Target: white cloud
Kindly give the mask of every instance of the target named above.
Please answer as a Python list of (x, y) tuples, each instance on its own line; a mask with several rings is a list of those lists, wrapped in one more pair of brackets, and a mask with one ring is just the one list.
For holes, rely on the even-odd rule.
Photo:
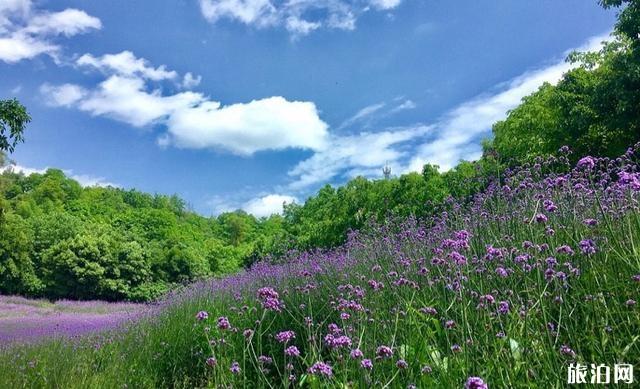
[(186, 89), (191, 89), (199, 85), (202, 79), (203, 78), (199, 75), (195, 76), (190, 72), (188, 72), (184, 75), (182, 83), (182, 87)]
[(390, 114), (393, 114), (402, 111), (407, 110), (411, 110), (417, 108), (417, 106), (412, 100), (408, 99), (407, 99), (397, 106), (393, 108), (390, 112)]
[[(378, 132), (364, 132), (356, 135), (331, 137), (329, 146), (297, 164), (288, 174), (293, 180), (289, 185), (289, 190), (306, 190), (312, 186), (327, 182), (337, 177), (350, 178), (359, 175), (370, 177), (381, 177), (383, 167), (388, 163), (394, 173), (405, 173), (411, 171), (421, 171), (424, 164), (428, 163), (437, 164), (444, 170), (450, 169), (462, 159), (475, 160), (481, 156), (480, 138), (490, 136), (492, 124), (506, 117), (508, 111), (520, 104), (522, 98), (538, 89), (545, 82), (556, 83), (565, 72), (575, 66), (560, 60), (543, 68), (525, 73), (506, 83), (497, 87), (497, 92), (485, 94), (463, 103), (446, 113), (434, 123), (398, 129), (390, 129)], [(361, 110), (342, 125), (368, 118), (383, 108), (382, 103), (372, 105)], [(597, 50), (607, 35), (602, 35), (591, 39), (577, 50)], [(405, 99), (402, 103), (381, 115), (387, 115), (417, 107), (413, 101)]]
[(62, 35), (69, 37), (86, 32), (88, 29), (101, 29), (101, 23), (99, 19), (89, 15), (83, 11), (76, 9), (67, 9), (60, 12), (50, 13), (43, 13), (37, 14), (31, 18), (26, 26), (21, 32), (34, 35)]
[(261, 194), (256, 197), (244, 202), (237, 200), (238, 194), (234, 195), (233, 200), (222, 196), (215, 196), (207, 201), (207, 205), (212, 211), (212, 215), (219, 215), (223, 213), (236, 211), (237, 210), (242, 210), (257, 217), (268, 217), (274, 214), (281, 214), (283, 210), (283, 204), (289, 204), (299, 202), (297, 198), (293, 196), (281, 194), (273, 194)]
[[(76, 62), (77, 65), (90, 67), (99, 70), (108, 75), (114, 74), (127, 77), (138, 77), (154, 81), (169, 80), (174, 79), (179, 75), (174, 71), (168, 71), (164, 65), (156, 68), (150, 66), (147, 60), (143, 58), (137, 58), (131, 51), (123, 51), (117, 54), (107, 54), (100, 57), (95, 57), (90, 54), (83, 54)], [(191, 73), (187, 73), (190, 84), (195, 81)]]
[(275, 17), (277, 10), (270, 0), (200, 0), (200, 5), (201, 11), (204, 17), (211, 22), (224, 18), (234, 19), (246, 24), (256, 23), (259, 25), (266, 25), (275, 22)]
[(219, 215), (228, 212), (232, 212), (240, 208), (239, 204), (234, 203), (227, 198), (220, 196), (214, 196), (207, 201), (206, 200), (206, 204), (212, 211), (212, 215)]
[(408, 128), (392, 129), (380, 132), (364, 132), (353, 135), (333, 137), (330, 141), (329, 146), (299, 163), (287, 173), (294, 179), (288, 186), (293, 190), (302, 190), (311, 186), (326, 182), (335, 177), (345, 173), (350, 177), (355, 172), (371, 172), (376, 171), (379, 175), (383, 166), (388, 163), (393, 164), (392, 169), (402, 159), (408, 157), (408, 150), (403, 149), (407, 142), (428, 133), (431, 128), (424, 126), (417, 126)]
[(45, 83), (40, 88), (40, 92), (49, 98), (46, 104), (52, 106), (63, 106), (68, 107), (73, 105), (85, 96), (87, 92), (81, 86), (70, 84), (65, 84), (54, 86)]
[(229, 19), (260, 28), (282, 26), (295, 36), (306, 35), (315, 30), (323, 28), (346, 30), (354, 30), (358, 16), (372, 9), (379, 11), (388, 11), (399, 6), (402, 0), (291, 0), (287, 1), (255, 0), (200, 0), (200, 6), (203, 16), (213, 24), (221, 19)]
[[(97, 58), (87, 54), (78, 59), (77, 64), (98, 70), (110, 76), (92, 89), (70, 84), (56, 86), (45, 84), (40, 89), (50, 105), (76, 108), (96, 116), (106, 116), (139, 127), (162, 124), (168, 131), (158, 138), (158, 145), (165, 147), (172, 144), (184, 148), (209, 148), (226, 150), (236, 154), (246, 156), (262, 150), (279, 150), (287, 148), (296, 148), (318, 150), (325, 146), (328, 125), (320, 119), (317, 108), (312, 102), (290, 101), (278, 96), (224, 106), (198, 92), (186, 91), (165, 95), (161, 89), (152, 89), (148, 82), (177, 78), (177, 73), (168, 71), (164, 66), (153, 68), (146, 60), (137, 58), (130, 51), (114, 55), (107, 55)], [(195, 85), (201, 79), (188, 72), (184, 77), (183, 84)]]
[(319, 117), (315, 105), (310, 102), (288, 101), (282, 97), (271, 97), (244, 103), (222, 106), (219, 102), (209, 101), (184, 109), (176, 110), (167, 120), (168, 131), (174, 144), (188, 148), (223, 148), (241, 155), (250, 155), (259, 150), (278, 150), (291, 147), (317, 150), (323, 148), (327, 134), (327, 125)]
[(387, 105), (384, 103), (375, 103), (377, 104), (372, 104), (361, 109), (355, 114), (351, 117), (344, 121), (338, 128), (339, 129), (345, 128), (372, 116), (374, 114), (379, 111)]
[(76, 175), (70, 170), (64, 172), (72, 179), (78, 182), (81, 186), (86, 187), (108, 187), (119, 188), (120, 185), (106, 180), (104, 177), (100, 177), (91, 175), (82, 174)]
[(283, 204), (291, 204), (299, 201), (295, 197), (286, 195), (274, 194), (271, 194), (253, 199), (245, 203), (242, 207), (244, 211), (257, 217), (267, 217), (276, 214), (281, 214), (283, 210)]
[(30, 59), (42, 54), (46, 54), (56, 59), (61, 47), (52, 41), (59, 35), (69, 37), (95, 29), (100, 29), (102, 25), (99, 19), (89, 15), (83, 11), (75, 9), (66, 9), (59, 12), (33, 11), (31, 1), (25, 0), (3, 0), (0, 6), (0, 60), (9, 63), (15, 63), (25, 59)]
[[(121, 186), (119, 185), (108, 181), (104, 178), (85, 174), (74, 174), (72, 170), (63, 170), (66, 176), (78, 182), (83, 187), (112, 187), (117, 188)], [(47, 167), (41, 169), (23, 166), (16, 164), (11, 164), (4, 167), (0, 167), (0, 173), (7, 171), (9, 171), (27, 176), (34, 174), (45, 174), (49, 168)]]
[(144, 80), (140, 78), (131, 78), (114, 75), (100, 83), (95, 89), (88, 92), (85, 97), (78, 102), (77, 108), (90, 113), (95, 116), (106, 116), (129, 124), (138, 127), (142, 127), (163, 121), (172, 114), (180, 110), (187, 109), (203, 101), (204, 97), (200, 93), (188, 92), (183, 92), (168, 96), (164, 96), (159, 89), (148, 92)]
[[(413, 171), (420, 171), (424, 163), (433, 163), (438, 165), (444, 170), (448, 170), (454, 166), (462, 159), (474, 160), (481, 156), (481, 146), (478, 141), (478, 137), (486, 137), (490, 135), (492, 124), (505, 118), (509, 111), (519, 105), (522, 98), (537, 90), (544, 82), (555, 83), (561, 78), (564, 73), (577, 65), (560, 60), (550, 65), (540, 69), (527, 72), (501, 86), (499, 92), (495, 93), (482, 95), (462, 104), (445, 114), (434, 126), (437, 136), (419, 147), (416, 155), (409, 163), (407, 169)], [(599, 49), (603, 40), (607, 39), (609, 33), (589, 39), (583, 46), (576, 49), (582, 51), (591, 51)]]
[(307, 35), (311, 32), (321, 27), (321, 23), (317, 22), (313, 22), (307, 21), (295, 16), (289, 16), (286, 21), (286, 26), (287, 30), (293, 33), (297, 36)]
[(392, 9), (400, 5), (400, 4), (402, 0), (371, 0), (371, 4), (375, 7), (382, 10), (387, 10)]

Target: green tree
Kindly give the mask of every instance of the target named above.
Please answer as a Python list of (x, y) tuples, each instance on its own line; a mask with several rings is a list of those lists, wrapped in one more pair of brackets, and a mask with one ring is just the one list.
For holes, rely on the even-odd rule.
[(24, 140), (24, 131), (27, 123), (31, 122), (31, 118), (26, 109), (26, 108), (15, 99), (9, 100), (0, 100), (0, 152), (7, 152), (12, 153), (15, 149), (16, 144)]

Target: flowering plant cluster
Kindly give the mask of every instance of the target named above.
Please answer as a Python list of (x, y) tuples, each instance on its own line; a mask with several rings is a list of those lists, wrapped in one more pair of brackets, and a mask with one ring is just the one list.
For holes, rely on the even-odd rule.
[[(640, 310), (637, 304), (640, 292), (640, 177), (637, 146), (618, 159), (585, 157), (572, 169), (564, 156), (538, 160), (528, 166), (506, 172), (472, 201), (462, 204), (451, 201), (432, 220), (394, 220), (351, 234), (346, 245), (335, 250), (294, 253), (288, 262), (276, 264), (261, 262), (234, 276), (197, 283), (163, 301), (147, 321), (126, 335), (134, 346), (113, 349), (139, 358), (129, 369), (148, 369), (167, 382), (214, 387), (458, 387), (473, 388), (504, 387), (564, 387), (568, 365), (584, 360), (607, 364), (640, 361)], [(133, 373), (123, 382), (144, 386)], [(139, 344), (158, 344), (157, 348), (140, 349)]]

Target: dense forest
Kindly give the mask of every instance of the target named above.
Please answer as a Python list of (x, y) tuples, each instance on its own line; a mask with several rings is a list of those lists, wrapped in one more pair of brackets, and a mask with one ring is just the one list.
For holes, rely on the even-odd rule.
[(623, 154), (627, 147), (640, 140), (640, 3), (636, 1), (602, 0), (604, 8), (627, 5), (621, 12), (612, 39), (599, 52), (573, 53), (566, 59), (577, 64), (555, 85), (545, 84), (528, 97), (503, 120), (493, 125), (493, 138), (485, 141), (483, 157), (477, 161), (463, 161), (450, 171), (442, 172), (435, 165), (425, 165), (422, 172), (374, 180), (358, 177), (339, 187), (325, 186), (302, 204), (286, 205), (284, 214), (258, 219), (242, 211), (231, 212), (208, 218), (189, 211), (182, 200), (175, 196), (153, 195), (118, 188), (82, 187), (59, 170), (52, 169), (43, 174), (22, 175), (11, 170), (8, 156), (23, 139), (23, 132), (29, 120), (26, 110), (15, 100), (3, 100), (0, 105), (0, 166), (4, 166), (0, 178), (0, 293), (62, 298), (149, 301), (175, 287), (199, 279), (233, 272), (262, 258), (277, 260), (292, 250), (333, 247), (344, 242), (348, 231), (365, 228), (369, 221), (383, 222), (388, 216), (424, 218), (444, 206), (449, 198), (469, 199), (512, 166), (536, 163), (537, 158), (554, 154), (564, 145), (572, 145), (574, 159), (585, 155), (614, 157)]

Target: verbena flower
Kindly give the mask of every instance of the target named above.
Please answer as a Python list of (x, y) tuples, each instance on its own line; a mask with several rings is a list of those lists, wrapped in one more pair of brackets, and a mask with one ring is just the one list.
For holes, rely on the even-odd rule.
[(273, 359), (271, 357), (263, 355), (262, 355), (258, 357), (258, 361), (262, 364), (268, 365), (269, 364), (273, 363)]
[(510, 308), (509, 302), (507, 301), (501, 301), (498, 305), (498, 312), (501, 314), (505, 314), (509, 312)]
[(283, 331), (277, 334), (275, 338), (278, 342), (283, 343), (287, 343), (291, 340), (295, 338), (295, 332), (293, 331), (289, 330), (287, 331)]
[(595, 243), (590, 239), (584, 239), (579, 242), (579, 246), (582, 253), (582, 254), (589, 255), (595, 254), (597, 250), (596, 247)]
[(541, 223), (546, 223), (548, 220), (548, 218), (545, 214), (539, 213), (535, 215), (534, 220), (538, 223), (543, 224)]
[(206, 359), (206, 364), (211, 367), (213, 367), (217, 365), (217, 361), (215, 357), (210, 357)]
[(208, 317), (208, 313), (205, 311), (199, 311), (195, 316), (197, 320), (202, 321), (207, 319)]
[(219, 317), (217, 321), (217, 326), (219, 329), (226, 330), (230, 328), (231, 326), (229, 321), (227, 317)]
[(353, 359), (358, 359), (363, 357), (363, 354), (361, 350), (357, 349), (352, 349), (350, 353), (350, 357)]
[(329, 364), (322, 362), (316, 362), (315, 364), (310, 367), (309, 366), (308, 373), (315, 375), (323, 376), (329, 378), (333, 376), (333, 373), (332, 368)]
[(392, 356), (393, 355), (393, 351), (390, 347), (383, 345), (382, 345), (378, 347), (376, 351), (376, 355), (381, 358), (387, 358)]
[(291, 356), (296, 357), (300, 356), (300, 352), (297, 347), (292, 345), (293, 346), (290, 346), (285, 349), (285, 353), (287, 356)]
[(233, 361), (230, 367), (230, 369), (231, 373), (235, 374), (239, 374), (241, 371), (241, 369), (239, 364), (237, 361)]
[(571, 349), (568, 345), (562, 345), (560, 348), (560, 353), (564, 355), (571, 356), (569, 357), (575, 358), (576, 356), (576, 355), (575, 351)]
[(465, 389), (488, 389), (488, 385), (484, 382), (482, 378), (478, 377), (469, 377), (464, 385)]
[(373, 364), (371, 360), (369, 359), (363, 359), (361, 362), (361, 367), (365, 369), (370, 370), (373, 368)]
[(401, 359), (396, 362), (396, 367), (400, 369), (404, 369), (408, 368), (408, 364), (405, 360)]
[(578, 167), (588, 169), (593, 169), (595, 166), (595, 160), (592, 156), (587, 156), (580, 159), (577, 164)]

